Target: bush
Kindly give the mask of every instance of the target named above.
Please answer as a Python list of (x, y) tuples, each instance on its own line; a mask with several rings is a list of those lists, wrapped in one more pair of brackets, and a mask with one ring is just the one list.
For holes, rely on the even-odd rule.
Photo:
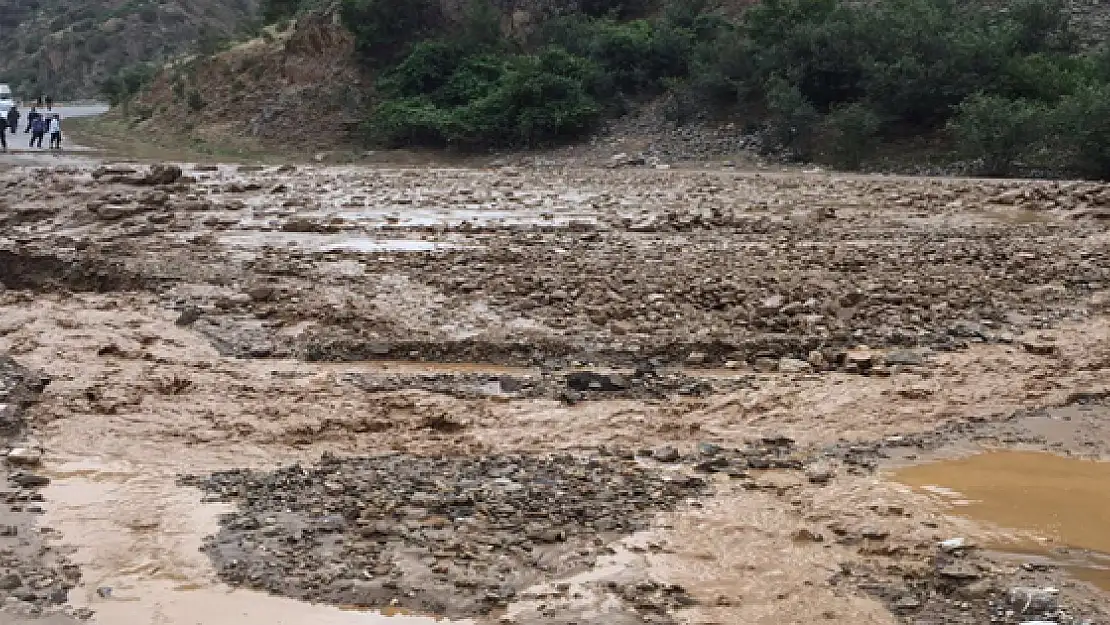
[(446, 23), (438, 0), (341, 0), (340, 15), (344, 26), (354, 35), (357, 49), (366, 61), (375, 66), (385, 66), (403, 55), (413, 43), (438, 34)]
[(964, 156), (979, 161), (979, 173), (983, 175), (1000, 176), (1012, 174), (1018, 161), (1034, 152), (1036, 145), (1044, 140), (1048, 111), (1045, 106), (1026, 100), (1012, 100), (999, 96), (978, 94), (961, 103), (957, 116), (949, 123), (949, 128)]
[(622, 23), (610, 18), (569, 17), (556, 20), (546, 26), (542, 35), (544, 41), (564, 48), (574, 54), (592, 60), (601, 68), (605, 84), (598, 87), (610, 95), (618, 93), (633, 95), (660, 93), (664, 79), (687, 76), (692, 48), (692, 33), (665, 23), (640, 20)]
[(1064, 156), (1066, 169), (1082, 175), (1105, 180), (1110, 179), (1110, 86), (1104, 83), (1089, 86), (1062, 100), (1051, 115), (1054, 146), (1054, 151)]
[(585, 88), (596, 69), (590, 62), (560, 49), (548, 49), (534, 55), (514, 55), (477, 54), (459, 58), (452, 43), (436, 42), (418, 45), (408, 58), (378, 83), (385, 98), (373, 112), (366, 127), (373, 141), (393, 146), (412, 144), (440, 147), (453, 147), (467, 150), (492, 147), (522, 147), (548, 144), (580, 134), (590, 128), (600, 116), (601, 108)]
[(788, 151), (796, 158), (804, 160), (810, 158), (814, 145), (813, 139), (820, 117), (816, 109), (796, 86), (781, 78), (769, 82), (767, 92), (768, 117), (765, 148), (770, 149), (775, 148)]
[(265, 24), (272, 24), (295, 16), (301, 8), (302, 0), (262, 0), (259, 8), (262, 19)]
[(154, 66), (147, 64), (140, 64), (123, 68), (110, 76), (101, 83), (100, 89), (112, 106), (117, 106), (129, 100), (145, 86), (153, 76), (155, 72)]
[(207, 105), (201, 94), (198, 90), (194, 89), (188, 93), (187, 100), (187, 105), (190, 111), (197, 112), (203, 109)]
[(853, 103), (835, 108), (822, 122), (822, 137), (828, 146), (824, 152), (829, 161), (836, 166), (852, 170), (858, 169), (862, 163), (874, 150), (882, 124), (880, 117), (871, 107), (863, 103)]

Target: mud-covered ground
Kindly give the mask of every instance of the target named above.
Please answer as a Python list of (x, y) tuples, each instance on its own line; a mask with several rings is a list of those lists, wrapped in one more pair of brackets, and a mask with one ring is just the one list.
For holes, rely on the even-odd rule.
[(1026, 534), (953, 515), (943, 501), (894, 482), (891, 468), (989, 447), (1032, 449), (1096, 458), (1110, 456), (1102, 431), (1110, 363), (1110, 187), (1091, 183), (862, 177), (701, 169), (426, 169), (129, 165), (75, 162), (48, 169), (16, 168), (0, 172), (0, 352), (51, 380), (7, 446), (46, 450), (37, 474), (50, 479), (41, 494), (49, 557), (21, 556), (31, 566), (63, 553), (77, 578), (30, 584), (37, 597), (21, 610), (58, 603), (53, 589), (74, 586), (65, 609), (104, 625), (220, 623), (234, 609), (243, 623), (355, 623), (356, 608), (502, 623), (935, 623), (1106, 622), (1107, 596), (1044, 555), (1019, 557), (990, 548)]

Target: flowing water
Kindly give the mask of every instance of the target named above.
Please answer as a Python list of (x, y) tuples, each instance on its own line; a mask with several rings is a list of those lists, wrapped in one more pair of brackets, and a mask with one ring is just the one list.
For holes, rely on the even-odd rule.
[(173, 475), (128, 462), (83, 460), (67, 463), (48, 473), (53, 480), (46, 494), (51, 504), (45, 523), (61, 534), (61, 543), (72, 549), (71, 559), (82, 567), (83, 584), (71, 592), (71, 603), (95, 610), (94, 625), (343, 625), (428, 625), (449, 623), (430, 617), (350, 610), (317, 605), (251, 591), (234, 590), (217, 581), (206, 555), (199, 552), (204, 536), (218, 531), (217, 516), (228, 509), (226, 505), (201, 503), (201, 493), (196, 489), (177, 486)]

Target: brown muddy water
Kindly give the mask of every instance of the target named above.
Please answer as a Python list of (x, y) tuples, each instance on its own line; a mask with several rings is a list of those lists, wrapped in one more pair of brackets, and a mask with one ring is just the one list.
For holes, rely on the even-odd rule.
[(306, 603), (252, 591), (234, 590), (217, 581), (207, 557), (199, 551), (205, 535), (217, 532), (218, 515), (229, 510), (228, 506), (202, 503), (199, 491), (175, 485), (173, 477), (125, 462), (83, 460), (68, 463), (49, 473), (53, 480), (47, 493), (53, 505), (46, 519), (83, 570), (83, 584), (71, 592), (70, 601), (76, 606), (94, 609), (93, 625), (329, 625), (457, 625), (463, 622), (386, 612), (359, 611)]
[(1011, 451), (993, 451), (964, 458), (908, 467), (895, 472), (893, 478), (897, 481), (942, 497), (956, 514), (1018, 531), (1029, 536), (1028, 540), (1016, 539), (989, 546), (1000, 550), (1045, 557), (1071, 570), (1079, 577), (1110, 591), (1110, 463), (1037, 452)]

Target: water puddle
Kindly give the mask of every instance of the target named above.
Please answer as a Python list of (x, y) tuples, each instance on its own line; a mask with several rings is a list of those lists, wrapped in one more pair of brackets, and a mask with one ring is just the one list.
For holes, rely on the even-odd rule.
[(1002, 550), (1043, 556), (1074, 571), (1078, 575), (1110, 591), (1110, 492), (1110, 463), (1071, 458), (1038, 452), (995, 451), (964, 458), (904, 468), (893, 473), (894, 480), (944, 498), (957, 514), (1008, 528), (1030, 532), (1045, 541), (1022, 541), (992, 546)]
[(116, 462), (83, 461), (66, 463), (48, 473), (53, 479), (45, 494), (49, 509), (43, 524), (61, 533), (58, 542), (71, 552), (70, 558), (82, 567), (82, 585), (70, 592), (71, 604), (95, 610), (93, 625), (332, 625), (445, 625), (450, 622), (430, 617), (354, 610), (311, 604), (256, 592), (232, 589), (217, 581), (206, 555), (199, 552), (204, 536), (216, 532), (218, 515), (228, 510), (225, 505), (202, 504), (200, 491), (176, 485), (174, 476), (155, 467)]
[(450, 243), (413, 239), (378, 239), (345, 235), (336, 235), (305, 233), (267, 232), (253, 232), (248, 234), (225, 235), (219, 239), (225, 245), (238, 248), (289, 247), (299, 248), (311, 252), (350, 252), (363, 253), (386, 252), (426, 252), (455, 249), (462, 247)]
[(475, 227), (544, 226), (557, 227), (565, 227), (573, 223), (597, 223), (597, 216), (581, 213), (546, 212), (478, 207), (454, 209), (401, 209), (340, 211), (337, 215), (346, 220), (371, 227), (435, 227), (439, 226), (457, 228), (466, 224)]

